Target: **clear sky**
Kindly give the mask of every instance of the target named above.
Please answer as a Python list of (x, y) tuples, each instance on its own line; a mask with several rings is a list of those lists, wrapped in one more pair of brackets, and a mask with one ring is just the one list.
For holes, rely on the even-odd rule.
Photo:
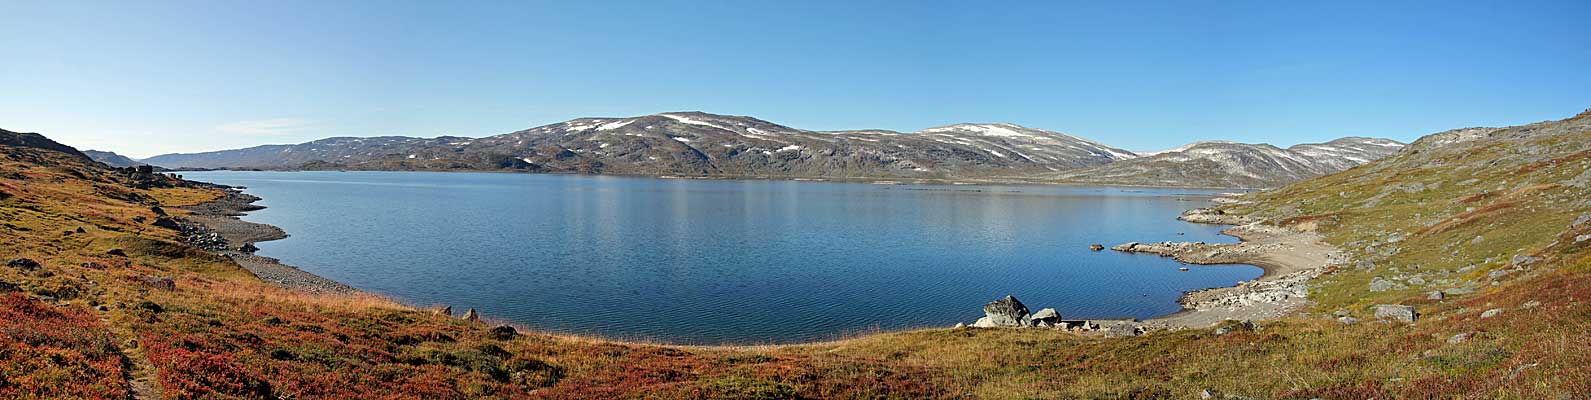
[(1591, 1), (1533, 2), (1173, 2), (1118, 6), (1118, 2), (746, 1), (559, 1), (551, 2), (259, 1), (11, 1), (0, 2), (0, 128), (43, 133), (73, 146), (122, 152), (135, 157), (304, 141), (331, 136), (487, 136), (585, 116), (628, 116), (688, 110), (753, 116), (802, 129), (915, 129), (960, 122), (1007, 122), (1065, 132), (1135, 150), (1162, 149), (1205, 138), (1291, 145), (1353, 134), (1406, 140), (1452, 127), (1508, 125), (1563, 118), (1591, 107)]

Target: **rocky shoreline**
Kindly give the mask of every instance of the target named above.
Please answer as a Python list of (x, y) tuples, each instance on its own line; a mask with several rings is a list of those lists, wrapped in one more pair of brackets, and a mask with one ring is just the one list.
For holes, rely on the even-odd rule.
[(1224, 244), (1209, 244), (1198, 242), (1127, 243), (1112, 247), (1114, 251), (1156, 254), (1190, 264), (1250, 264), (1262, 268), (1265, 274), (1252, 281), (1239, 282), (1236, 286), (1206, 289), (1186, 292), (1179, 301), (1185, 310), (1174, 314), (1145, 321), (1145, 326), (1153, 328), (1199, 328), (1213, 326), (1228, 320), (1274, 319), (1291, 313), (1308, 304), (1308, 282), (1322, 273), (1328, 266), (1345, 262), (1344, 254), (1324, 242), (1316, 233), (1266, 225), (1245, 216), (1233, 215), (1214, 209), (1194, 209), (1184, 213), (1177, 219), (1195, 223), (1233, 225), (1221, 232), (1241, 239), (1240, 243)]
[(184, 239), (189, 243), (220, 255), (227, 256), (262, 280), (290, 290), (319, 294), (357, 294), (359, 290), (341, 283), (283, 264), (279, 260), (254, 254), (256, 243), (282, 239), (288, 237), (286, 232), (275, 226), (244, 221), (238, 218), (246, 213), (265, 208), (255, 204), (261, 198), (241, 192), (239, 188), (225, 187), (226, 194), (214, 201), (183, 208), (190, 213), (182, 217), (182, 230)]

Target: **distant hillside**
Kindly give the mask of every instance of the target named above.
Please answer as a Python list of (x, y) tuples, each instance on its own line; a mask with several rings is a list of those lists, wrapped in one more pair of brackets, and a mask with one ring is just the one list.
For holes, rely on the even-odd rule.
[(1402, 143), (1385, 139), (1348, 137), (1321, 144), (1302, 144), (1283, 149), (1267, 144), (1249, 144), (1217, 141), (1199, 142), (1164, 152), (1146, 153), (1144, 157), (1093, 167), (1046, 175), (1052, 179), (1075, 182), (1142, 185), (1153, 186), (1262, 188), (1273, 187), (1343, 170), (1394, 154), (1404, 147)]
[(143, 165), (145, 164), (140, 162), (113, 152), (92, 150), (83, 150), (83, 153), (95, 161), (97, 161), (113, 167), (129, 167)]
[(960, 124), (910, 133), (876, 130), (821, 132), (792, 128), (749, 117), (687, 112), (624, 118), (583, 118), (480, 139), (450, 137), (427, 139), (396, 137), (366, 138), (335, 138), (295, 145), (277, 145), (206, 153), (162, 155), (144, 161), (164, 167), (250, 168), (445, 169), (514, 170), (541, 172), (731, 176), (891, 177), (945, 178), (1051, 171), (1095, 165), (1136, 157), (1130, 152), (1059, 133), (1007, 124)]

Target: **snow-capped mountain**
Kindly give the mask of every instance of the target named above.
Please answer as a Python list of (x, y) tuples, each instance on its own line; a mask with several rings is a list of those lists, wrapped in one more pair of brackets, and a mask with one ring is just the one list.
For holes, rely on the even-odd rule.
[(1091, 166), (1137, 157), (1130, 152), (1064, 134), (1009, 124), (960, 124), (908, 133), (883, 130), (815, 131), (792, 128), (750, 117), (681, 112), (622, 118), (582, 118), (485, 138), (336, 138), (295, 145), (278, 145), (207, 153), (157, 156), (144, 161), (169, 168), (299, 168), (398, 169), (511, 169), (544, 172), (734, 176), (883, 177), (949, 178), (1031, 174)]
[(1073, 170), (1047, 175), (1052, 179), (1076, 182), (1161, 186), (1258, 188), (1277, 186), (1343, 170), (1396, 153), (1404, 147), (1403, 143), (1379, 138), (1348, 137), (1321, 144), (1302, 144), (1283, 149), (1267, 144), (1249, 144), (1225, 141), (1204, 141), (1161, 152), (1141, 153), (1142, 157), (1101, 166)]

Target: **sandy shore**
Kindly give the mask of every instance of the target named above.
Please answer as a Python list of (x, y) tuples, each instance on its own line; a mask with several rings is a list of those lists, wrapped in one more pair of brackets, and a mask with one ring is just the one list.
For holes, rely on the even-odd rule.
[(1149, 328), (1203, 328), (1229, 320), (1258, 320), (1278, 318), (1294, 312), (1309, 303), (1307, 283), (1341, 255), (1336, 248), (1323, 242), (1318, 234), (1256, 223), (1241, 216), (1213, 214), (1205, 210), (1193, 210), (1180, 218), (1188, 222), (1233, 225), (1222, 232), (1239, 238), (1242, 242), (1231, 244), (1210, 244), (1181, 242), (1125, 244), (1114, 247), (1117, 251), (1148, 253), (1171, 257), (1188, 264), (1246, 264), (1258, 266), (1265, 271), (1260, 278), (1231, 287), (1213, 288), (1185, 293), (1181, 300), (1185, 310), (1174, 314), (1145, 321), (1144, 325)]
[(282, 239), (288, 236), (283, 230), (275, 226), (244, 221), (238, 218), (248, 212), (264, 208), (253, 204), (261, 198), (243, 193), (235, 189), (227, 189), (227, 194), (215, 201), (185, 208), (191, 213), (183, 217), (220, 236), (225, 241), (223, 246), (201, 246), (230, 258), (262, 280), (288, 289), (313, 293), (342, 294), (354, 294), (360, 291), (347, 285), (281, 263), (276, 259), (253, 254), (255, 243)]

